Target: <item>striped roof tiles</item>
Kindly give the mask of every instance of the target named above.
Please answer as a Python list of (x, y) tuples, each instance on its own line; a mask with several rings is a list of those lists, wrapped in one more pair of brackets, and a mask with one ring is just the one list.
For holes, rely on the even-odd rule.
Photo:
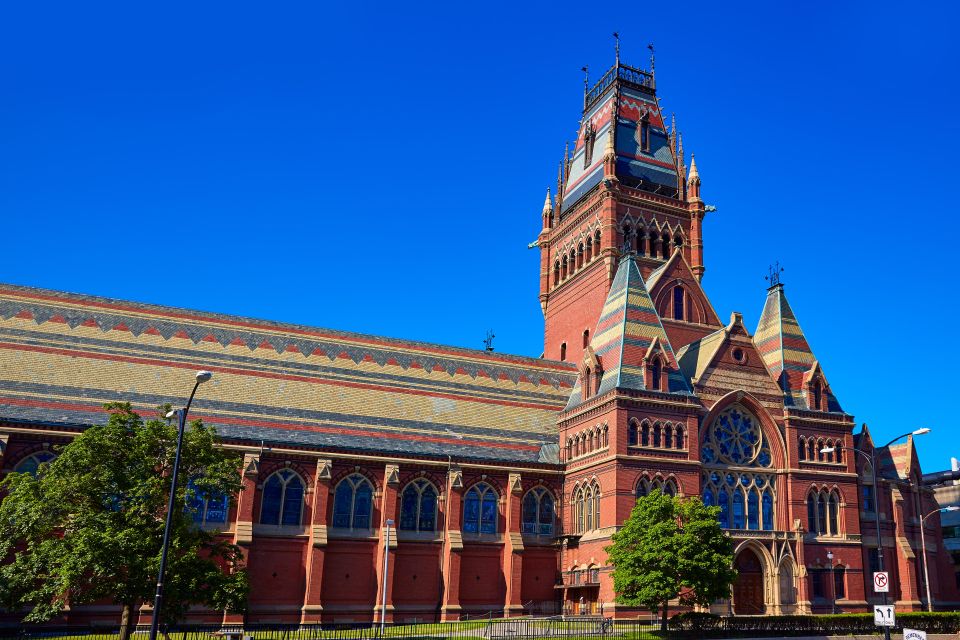
[(523, 462), (552, 461), (556, 447), (556, 414), (564, 407), (575, 380), (575, 369), (566, 363), (218, 314), (0, 284), (0, 421), (65, 425), (78, 428), (103, 421), (102, 403), (119, 400), (131, 402), (138, 410), (149, 411), (163, 403), (178, 403), (195, 370), (212, 369), (215, 379), (201, 390), (190, 414), (216, 426), (223, 438), (337, 450)]

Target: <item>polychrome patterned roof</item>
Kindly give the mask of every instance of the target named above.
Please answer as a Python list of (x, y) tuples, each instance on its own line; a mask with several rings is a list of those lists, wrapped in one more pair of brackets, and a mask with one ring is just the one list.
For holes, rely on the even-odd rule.
[[(666, 195), (675, 195), (678, 188), (684, 181), (679, 172), (662, 114), (653, 89), (648, 86), (631, 88), (629, 78), (634, 76), (626, 66), (611, 68), (603, 78), (617, 71), (621, 73), (617, 81), (609, 81), (604, 95), (590, 105), (583, 116), (565, 185), (563, 201), (570, 206), (600, 182), (603, 176), (603, 155), (611, 122), (615, 122), (616, 176), (632, 185), (662, 192)], [(649, 142), (646, 149), (641, 143), (641, 120), (648, 123)]]
[[(674, 353), (632, 253), (626, 255), (620, 262), (591, 342), (591, 346), (602, 367), (602, 376), (597, 395), (601, 395), (614, 389), (645, 390), (643, 362), (655, 340), (668, 363), (668, 392), (690, 394), (690, 389), (679, 367)], [(583, 402), (581, 381), (578, 379), (566, 408), (571, 409)]]
[(470, 459), (536, 462), (556, 451), (556, 414), (564, 407), (575, 380), (575, 368), (570, 364), (195, 311), (0, 284), (0, 420), (83, 426), (104, 421), (103, 402), (127, 400), (140, 410), (151, 410), (163, 403), (182, 403), (197, 369), (213, 370), (215, 379), (201, 388), (190, 414), (216, 426), (220, 435), (233, 440), (322, 448)]
[[(786, 405), (804, 408), (809, 408), (803, 390), (804, 378), (815, 365), (816, 359), (785, 296), (783, 285), (777, 284), (768, 289), (766, 301), (754, 337), (754, 341), (767, 367), (784, 392)], [(829, 411), (842, 411), (837, 400), (829, 389), (824, 389), (827, 395)]]

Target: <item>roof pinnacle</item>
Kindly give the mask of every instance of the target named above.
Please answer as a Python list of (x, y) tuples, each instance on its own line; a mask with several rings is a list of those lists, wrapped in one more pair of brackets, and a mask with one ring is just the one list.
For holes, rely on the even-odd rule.
[(699, 181), (699, 175), (697, 167), (695, 161), (695, 154), (691, 154), (691, 162), (689, 176), (688, 181), (693, 181), (695, 178)]
[(551, 194), (549, 186), (546, 191), (546, 195), (545, 200), (542, 211), (544, 214), (548, 214), (552, 212)]

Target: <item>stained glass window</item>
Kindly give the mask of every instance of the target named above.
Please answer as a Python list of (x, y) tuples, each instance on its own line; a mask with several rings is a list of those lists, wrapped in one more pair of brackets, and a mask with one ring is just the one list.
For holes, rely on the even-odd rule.
[(229, 502), (226, 496), (222, 494), (216, 495), (208, 495), (199, 490), (194, 480), (190, 480), (187, 487), (186, 510), (196, 524), (202, 525), (211, 524), (226, 524)]
[(342, 480), (336, 487), (334, 501), (333, 528), (357, 530), (370, 530), (371, 526), (373, 487), (369, 481), (361, 474), (352, 474)]
[(401, 512), (399, 530), (410, 531), (435, 532), (437, 503), (437, 491), (431, 483), (425, 479), (418, 479), (409, 483), (404, 489), (401, 495)]
[(27, 473), (36, 478), (40, 465), (51, 461), (55, 458), (54, 454), (48, 451), (40, 451), (29, 456), (16, 465), (14, 471), (20, 473)]
[(300, 525), (302, 511), (304, 491), (304, 484), (300, 477), (293, 471), (289, 469), (283, 469), (271, 475), (264, 484), (261, 508), (260, 520), (261, 524), (277, 525)]
[(493, 534), (497, 533), (498, 498), (496, 493), (491, 486), (485, 483), (479, 483), (467, 491), (464, 500), (464, 517), (463, 530), (467, 533), (478, 533)]
[(523, 500), (522, 507), (522, 533), (533, 535), (553, 535), (554, 521), (554, 503), (553, 498), (547, 489), (543, 487), (536, 487), (527, 493)]

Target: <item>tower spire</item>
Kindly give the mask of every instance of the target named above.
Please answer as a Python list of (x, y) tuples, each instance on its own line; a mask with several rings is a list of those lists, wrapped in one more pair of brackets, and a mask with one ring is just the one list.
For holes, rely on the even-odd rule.
[(648, 48), (650, 51), (650, 70), (653, 87), (655, 89), (656, 85), (655, 78), (655, 49), (653, 43), (649, 43)]
[(588, 92), (589, 92), (589, 75), (588, 66), (586, 65), (581, 68), (584, 74), (584, 109), (586, 109)]
[(618, 32), (613, 32), (613, 36), (615, 40), (615, 63), (618, 68), (620, 65), (620, 37)]

